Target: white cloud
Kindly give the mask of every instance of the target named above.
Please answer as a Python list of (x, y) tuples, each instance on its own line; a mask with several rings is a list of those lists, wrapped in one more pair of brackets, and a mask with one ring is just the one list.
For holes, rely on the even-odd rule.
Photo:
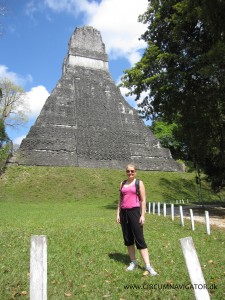
[(44, 5), (56, 12), (66, 12), (76, 16), (80, 13), (89, 13), (87, 14), (96, 13), (94, 12), (98, 9), (98, 5), (99, 5), (97, 1), (93, 1), (89, 2), (88, 0), (59, 0), (61, 1), (55, 0), (44, 0)]
[(76, 18), (80, 14), (84, 25), (88, 25), (92, 26), (100, 31), (102, 35), (104, 44), (105, 42), (107, 53), (111, 55), (111, 59), (116, 59), (120, 57), (125, 58), (130, 62), (131, 66), (139, 60), (141, 56), (140, 55), (139, 50), (145, 47), (145, 42), (139, 40), (140, 36), (145, 32), (146, 26), (138, 21), (138, 16), (142, 14), (146, 11), (148, 4), (148, 0), (103, 0), (99, 1), (83, 0), (43, 0), (42, 5), (38, 2), (32, 0), (27, 5), (27, 10), (31, 15), (38, 10), (43, 10), (43, 5), (52, 11), (59, 13), (67, 13), (72, 15)]
[(37, 117), (40, 113), (41, 110), (44, 105), (46, 100), (49, 96), (49, 93), (45, 87), (40, 85), (41, 86), (34, 87), (28, 92), (26, 93), (27, 97), (28, 106), (30, 107), (30, 117)]
[[(33, 87), (30, 91), (25, 94), (25, 104), (27, 109), (27, 113), (29, 120), (28, 119), (29, 126), (35, 122), (35, 120), (40, 113), (41, 110), (45, 103), (45, 102), (49, 95), (49, 93), (44, 86), (35, 86), (37, 87)], [(24, 127), (16, 128), (17, 132), (19, 129), (19, 136), (15, 137), (13, 140), (13, 144), (16, 145), (20, 145), (22, 141), (26, 136), (27, 130), (26, 126)], [(15, 133), (16, 132), (10, 131), (9, 136), (13, 135), (14, 137)]]
[[(140, 99), (135, 101), (136, 95), (131, 95), (127, 96), (128, 92), (130, 92), (131, 91), (127, 88), (125, 87), (121, 87), (119, 88), (122, 95), (126, 100), (133, 108), (138, 109), (138, 104), (142, 103), (142, 102), (147, 95), (148, 97), (148, 92), (145, 91), (141, 93), (140, 98)], [(121, 78), (120, 76), (117, 80), (116, 85), (119, 85), (121, 82)]]
[(22, 76), (14, 72), (8, 70), (8, 67), (4, 65), (0, 65), (0, 78), (7, 78), (13, 82), (18, 85), (24, 86), (26, 83), (30, 83), (33, 80), (31, 75), (29, 74), (25, 76)]
[(145, 0), (134, 1), (126, 0), (102, 0), (99, 5), (98, 10), (93, 13), (88, 13), (87, 20), (88, 24), (100, 30), (108, 53), (112, 55), (113, 58), (124, 57), (128, 59), (131, 65), (137, 62), (140, 58), (139, 50), (145, 48), (145, 43), (139, 40), (142, 33), (144, 33), (146, 26), (138, 21), (138, 16), (146, 11), (147, 7), (147, 1)]
[(126, 100), (132, 108), (136, 109), (138, 108), (137, 106), (137, 102), (135, 100), (135, 96), (131, 95), (133, 96), (126, 96), (126, 95), (128, 91), (126, 88), (120, 87), (120, 91), (122, 95)]
[[(26, 92), (25, 100), (27, 103), (27, 107), (29, 111), (29, 117), (37, 117), (39, 114), (45, 102), (49, 95), (49, 93), (45, 87), (40, 85), (40, 86), (33, 87), (30, 91)], [(24, 85), (28, 82), (32, 82), (32, 76), (28, 75), (24, 77), (14, 72), (8, 70), (8, 67), (4, 65), (0, 65), (0, 78), (6, 78), (10, 80), (15, 84), (23, 86)]]
[(27, 135), (22, 135), (24, 136), (19, 136), (14, 139), (13, 142), (14, 145), (20, 145), (22, 141), (26, 136)]
[(142, 56), (138, 51), (138, 50), (134, 51), (131, 51), (129, 54), (129, 61), (132, 67), (135, 63), (136, 63), (141, 60)]
[(75, 13), (76, 3), (78, 1), (70, 0), (63, 0), (59, 1), (55, 0), (44, 0), (44, 5), (48, 7), (54, 11), (58, 12), (62, 12), (64, 11), (72, 13)]
[(37, 7), (36, 7), (34, 2), (33, 0), (29, 2), (28, 2), (25, 9), (25, 12), (28, 16), (33, 17), (33, 15), (40, 7), (41, 6)]

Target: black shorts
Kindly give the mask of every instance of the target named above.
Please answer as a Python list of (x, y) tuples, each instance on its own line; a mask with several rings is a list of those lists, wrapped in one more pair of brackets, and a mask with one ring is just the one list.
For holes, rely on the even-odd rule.
[(125, 246), (130, 246), (134, 244), (134, 242), (135, 242), (137, 249), (143, 249), (147, 248), (143, 234), (143, 227), (144, 226), (139, 223), (140, 217), (140, 207), (134, 207), (136, 208), (128, 209), (121, 209), (120, 214), (120, 221), (122, 229), (124, 241)]

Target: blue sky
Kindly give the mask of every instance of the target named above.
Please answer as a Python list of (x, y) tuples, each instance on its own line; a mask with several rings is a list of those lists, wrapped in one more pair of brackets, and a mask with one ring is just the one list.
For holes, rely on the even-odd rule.
[[(27, 97), (27, 102), (30, 108), (29, 121), (25, 127), (21, 127), (17, 129), (7, 129), (8, 134), (15, 144), (19, 144), (29, 131), (30, 127), (35, 121), (47, 98), (61, 77), (63, 60), (68, 50), (68, 43), (71, 36), (76, 27), (81, 27), (85, 25), (89, 25), (100, 30), (109, 58), (109, 66), (111, 75), (117, 85), (124, 70), (134, 65), (140, 58), (141, 52), (145, 46), (144, 42), (139, 40), (140, 35), (144, 32), (146, 28), (144, 24), (137, 22), (138, 16), (147, 10), (148, 0), (28, 0), (0, 0), (0, 4), (5, 6), (7, 11), (5, 15), (0, 17), (0, 21), (2, 34), (0, 37), (0, 78), (8, 78), (16, 84), (21, 85), (25, 90)], [(131, 98), (126, 99), (134, 108), (136, 104)], [(126, 91), (121, 88), (121, 92), (124, 96)]]

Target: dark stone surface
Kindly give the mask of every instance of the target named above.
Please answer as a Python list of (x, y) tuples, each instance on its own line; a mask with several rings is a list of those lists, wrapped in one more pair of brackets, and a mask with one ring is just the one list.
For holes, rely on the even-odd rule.
[[(102, 168), (113, 168), (118, 169), (123, 168), (129, 163), (134, 163), (138, 169), (147, 170), (174, 171), (182, 171), (181, 165), (177, 164), (172, 158), (169, 150), (161, 147), (159, 142), (139, 117), (136, 111), (124, 99), (112, 79), (108, 71), (91, 63), (87, 66), (65, 64), (66, 58), (63, 66), (64, 72), (45, 104), (39, 116), (27, 136), (22, 142), (20, 148), (19, 164), (30, 165), (71, 166)], [(83, 27), (75, 30), (69, 44), (68, 55), (80, 56), (94, 59), (94, 63), (102, 60), (107, 63), (107, 57), (100, 33), (91, 27)]]

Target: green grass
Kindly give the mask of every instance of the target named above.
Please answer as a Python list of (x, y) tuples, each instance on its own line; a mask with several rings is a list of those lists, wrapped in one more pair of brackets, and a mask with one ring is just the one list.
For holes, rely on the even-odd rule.
[[(125, 178), (125, 172), (121, 170), (95, 169), (54, 167), (9, 167), (6, 173), (1, 176), (0, 183), (0, 199), (8, 202), (12, 201), (29, 203), (52, 202), (57, 202), (64, 203), (78, 201), (91, 201), (94, 199), (100, 199), (105, 201), (110, 207), (118, 198), (119, 183)], [(147, 195), (147, 201), (152, 201), (169, 202), (184, 199), (188, 199), (193, 202), (199, 201), (198, 188), (195, 183), (195, 173), (157, 172), (138, 171), (138, 177), (144, 181)], [(204, 182), (202, 184), (202, 197), (205, 202), (220, 201), (225, 199), (225, 192), (216, 195), (211, 193), (209, 185)]]
[[(179, 299), (194, 299), (194, 293), (192, 289), (159, 289), (164, 284), (183, 284), (187, 286), (190, 281), (179, 242), (180, 238), (192, 236), (207, 284), (215, 284), (217, 288), (210, 290), (211, 299), (222, 300), (225, 296), (225, 255), (224, 251), (225, 235), (224, 231), (213, 227), (209, 237), (206, 233), (205, 225), (197, 224), (194, 232), (190, 231), (191, 225), (189, 221), (185, 221), (185, 226), (181, 227), (178, 218), (173, 222), (167, 217), (146, 214), (145, 237), (148, 244), (152, 263), (160, 275), (156, 277), (144, 277), (142, 268), (137, 269), (133, 272), (125, 272), (125, 268), (129, 262), (126, 250), (123, 244), (120, 226), (115, 223), (115, 210), (118, 197), (118, 184), (124, 177), (124, 172), (116, 170), (67, 168), (31, 167), (10, 167), (0, 179), (0, 300), (19, 299), (29, 299), (29, 262), (30, 240), (31, 235), (46, 235), (48, 240), (48, 300), (77, 299), (114, 299), (118, 300), (141, 299), (166, 300)], [(148, 201), (170, 201), (182, 199), (198, 200), (197, 192), (194, 180), (194, 174), (182, 173), (138, 172), (138, 177), (145, 182), (148, 197)], [(204, 184), (203, 193), (205, 201), (217, 201), (219, 197), (211, 194), (208, 187)], [(139, 265), (144, 266), (141, 259), (138, 254)], [(159, 284), (159, 288), (151, 289), (154, 284)], [(136, 285), (133, 289), (124, 287), (129, 285)], [(224, 195), (220, 194), (222, 200)]]

